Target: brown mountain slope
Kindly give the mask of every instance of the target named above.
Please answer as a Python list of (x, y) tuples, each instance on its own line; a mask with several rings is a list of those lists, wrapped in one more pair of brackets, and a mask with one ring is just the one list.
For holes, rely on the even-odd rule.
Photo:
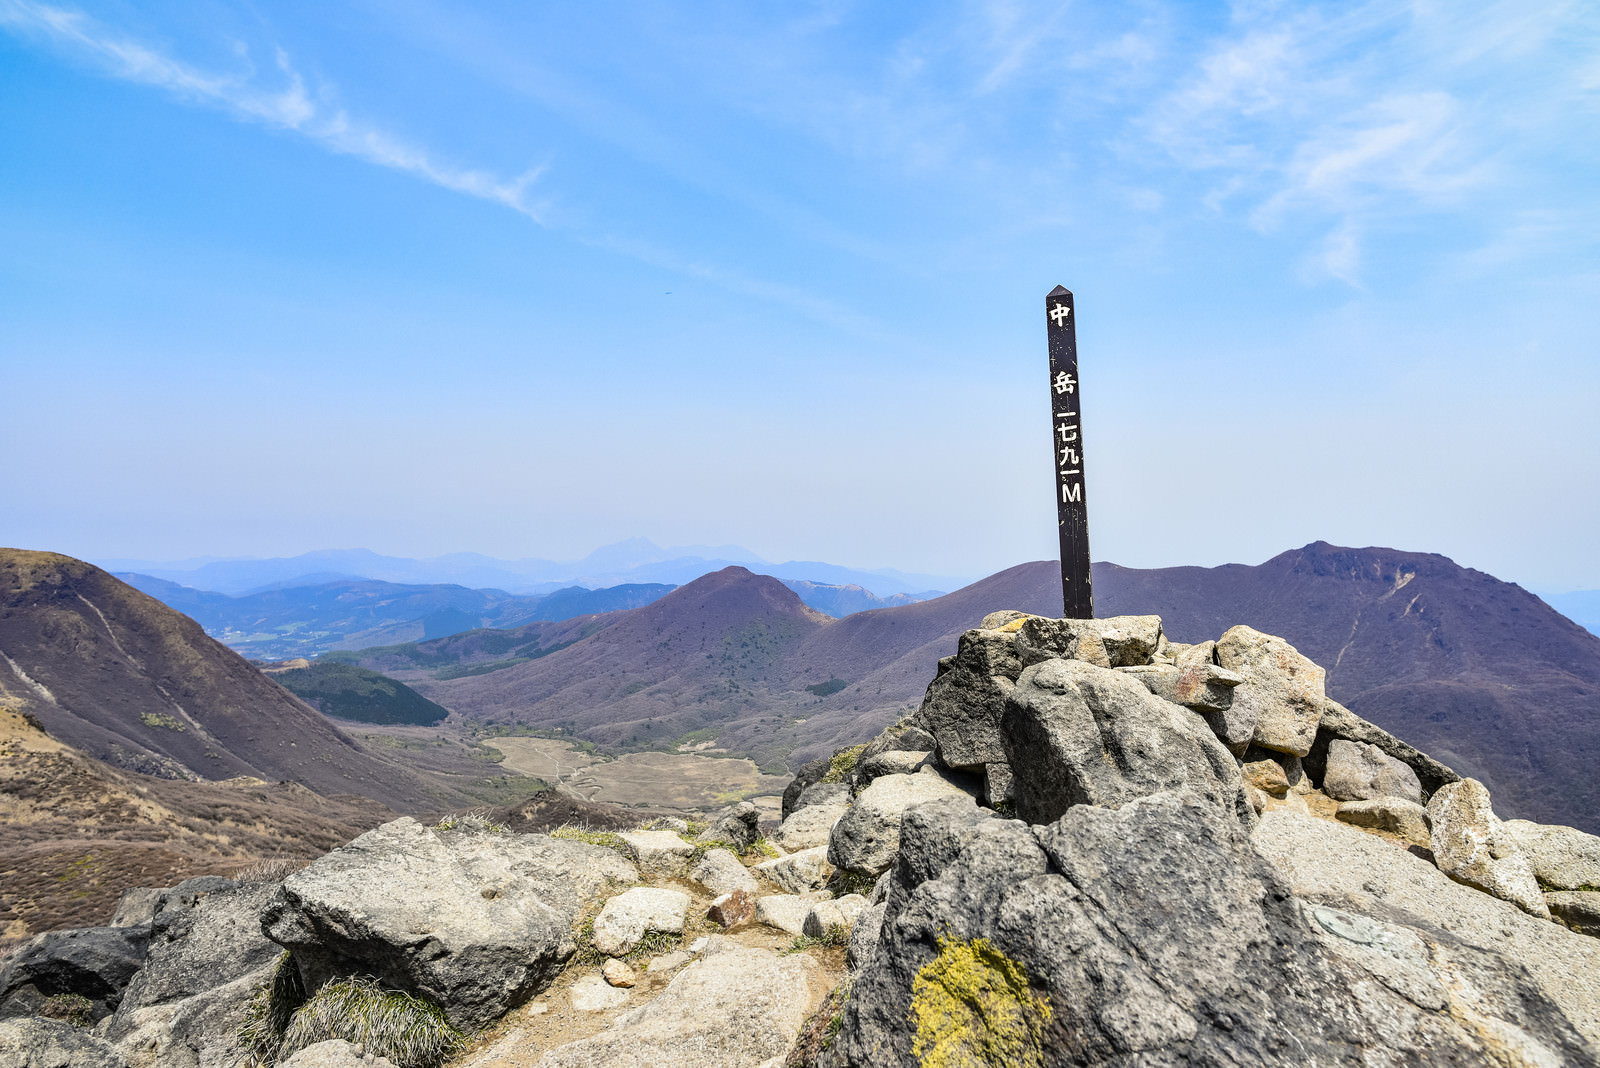
[(274, 857), (311, 859), (394, 816), (380, 804), (357, 798), (327, 799), (293, 783), (270, 784), (250, 777), (210, 784), (164, 779), (114, 769), (59, 742), (17, 713), (0, 707), (0, 932), (0, 951), (44, 929), (105, 924), (123, 890), (133, 886), (167, 886), (199, 874), (227, 874), (255, 860)]
[(644, 746), (666, 744), (692, 730), (760, 717), (770, 708), (774, 693), (788, 689), (791, 651), (811, 633), (834, 624), (807, 606), (778, 580), (733, 566), (701, 578), (642, 608), (586, 618), (590, 636), (538, 659), (490, 674), (412, 685), (455, 712), (477, 720), (517, 722), (568, 728), (601, 743)]
[(360, 794), (402, 811), (433, 810), (457, 802), (403, 767), (368, 751), (227, 648), (206, 636), (197, 624), (92, 565), (55, 554), (0, 548), (0, 702), (35, 715), (53, 736), (115, 766), (172, 778), (228, 779), (240, 775), (299, 782), (323, 795)]
[[(1099, 615), (1159, 613), (1174, 640), (1203, 641), (1241, 622), (1284, 637), (1329, 669), (1329, 693), (1365, 716), (1491, 785), (1504, 813), (1600, 830), (1600, 785), (1588, 772), (1600, 755), (1600, 641), (1518, 587), (1437, 556), (1378, 548), (1344, 549), (1318, 542), (1257, 565), (1142, 570), (1097, 563), (1094, 572)], [(999, 607), (1054, 615), (1060, 609), (1059, 577), (1053, 561), (1017, 566), (935, 600), (817, 623), (773, 581), (735, 567), (698, 581), (644, 609), (592, 618), (583, 624), (591, 634), (547, 657), (478, 678), (420, 684), (431, 698), (470, 717), (566, 727), (606, 744), (661, 744), (697, 728), (716, 727), (720, 744), (755, 756), (762, 764), (797, 763), (866, 737), (919, 701), (939, 657), (953, 652), (957, 635)], [(804, 689), (832, 678), (847, 685), (822, 698)], [(747, 659), (728, 661), (732, 648)]]

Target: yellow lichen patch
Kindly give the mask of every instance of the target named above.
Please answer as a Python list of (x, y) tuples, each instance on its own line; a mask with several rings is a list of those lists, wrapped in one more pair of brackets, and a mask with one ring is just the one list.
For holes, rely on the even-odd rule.
[(1049, 1000), (1031, 991), (1024, 969), (983, 938), (968, 941), (940, 938), (940, 955), (919, 970), (914, 979), (910, 1019), (915, 1028), (912, 1053), (924, 1068), (974, 1068), (988, 1064), (1010, 1068), (1043, 1068), (1043, 1030), (1050, 1018)]

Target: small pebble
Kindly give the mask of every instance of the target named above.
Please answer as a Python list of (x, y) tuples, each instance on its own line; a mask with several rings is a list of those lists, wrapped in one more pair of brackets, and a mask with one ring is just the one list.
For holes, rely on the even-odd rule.
[(637, 975), (634, 969), (621, 960), (611, 959), (606, 962), (602, 969), (602, 974), (607, 983), (614, 987), (628, 988), (634, 986), (637, 980)]
[(533, 1016), (543, 1014), (548, 1012), (549, 1008), (548, 1004), (540, 1002), (529, 1003), (527, 1010), (527, 1014)]

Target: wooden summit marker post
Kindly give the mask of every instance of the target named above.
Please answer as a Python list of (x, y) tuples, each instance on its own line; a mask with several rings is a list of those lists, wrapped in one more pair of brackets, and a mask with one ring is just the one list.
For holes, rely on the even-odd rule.
[(1065, 618), (1093, 619), (1093, 609), (1083, 469), (1083, 446), (1073, 293), (1058, 284), (1047, 296), (1046, 303), (1052, 410), (1053, 457), (1056, 474), (1061, 576)]

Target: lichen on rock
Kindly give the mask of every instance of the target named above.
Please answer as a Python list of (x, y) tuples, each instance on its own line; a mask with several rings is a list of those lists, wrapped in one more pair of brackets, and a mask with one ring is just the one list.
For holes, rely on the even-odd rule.
[(959, 940), (941, 937), (939, 954), (915, 973), (910, 1016), (914, 1026), (913, 1055), (924, 1068), (953, 1068), (973, 1064), (1003, 1064), (1020, 1068), (1043, 1068), (1043, 1032), (1051, 1014), (1048, 998), (1032, 991), (1024, 968), (994, 947), (987, 939)]

